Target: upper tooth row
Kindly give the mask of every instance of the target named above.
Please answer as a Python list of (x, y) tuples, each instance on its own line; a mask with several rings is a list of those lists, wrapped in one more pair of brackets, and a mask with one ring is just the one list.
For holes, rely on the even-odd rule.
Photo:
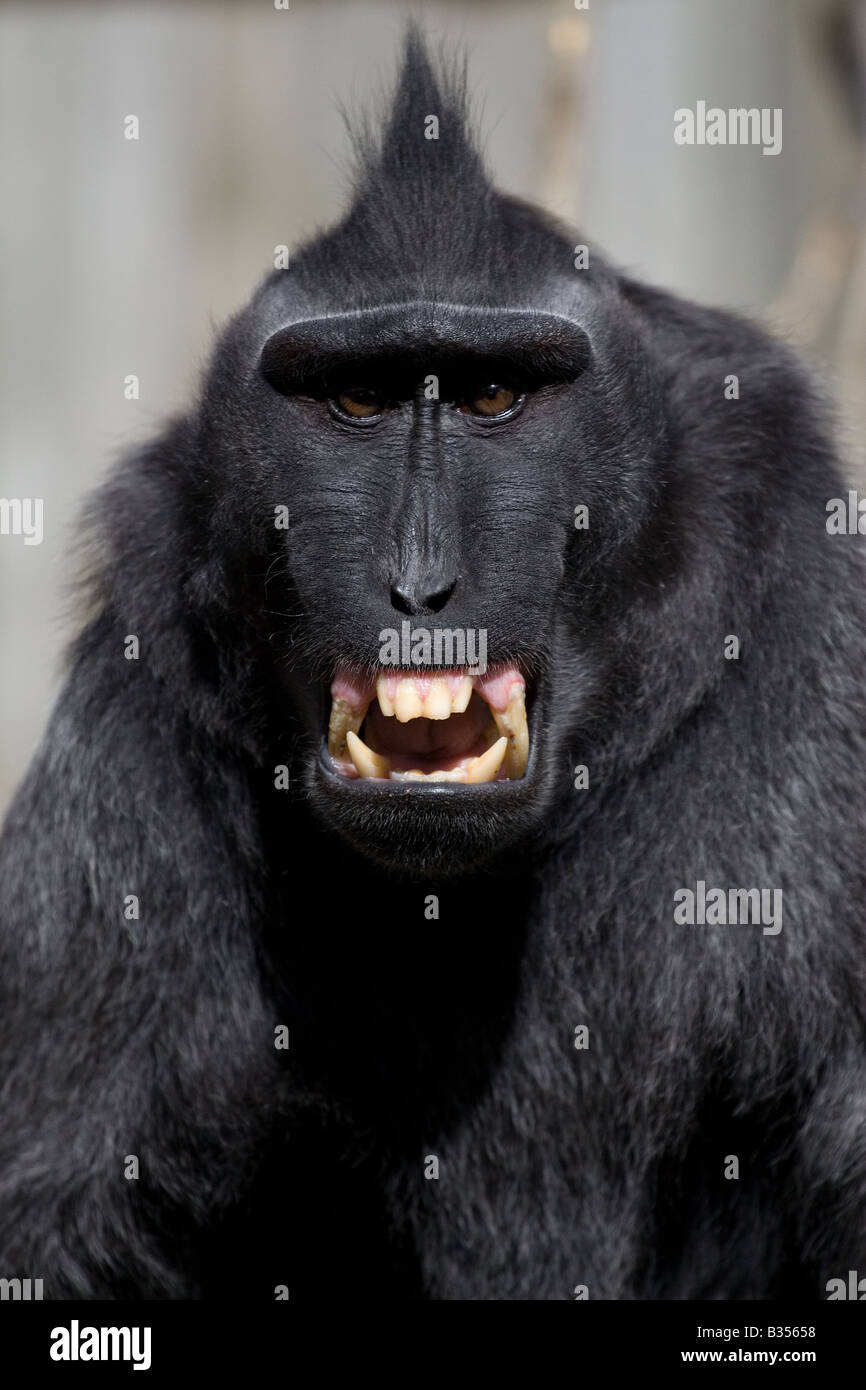
[(472, 695), (473, 685), (471, 677), (465, 676), (460, 679), (455, 692), (452, 688), (454, 683), (442, 678), (433, 678), (424, 696), (413, 678), (407, 677), (398, 680), (393, 696), (389, 695), (387, 678), (379, 677), (376, 688), (378, 702), (383, 715), (387, 717), (395, 716), (399, 723), (423, 717), (435, 720), (445, 720), (453, 713), (465, 712)]

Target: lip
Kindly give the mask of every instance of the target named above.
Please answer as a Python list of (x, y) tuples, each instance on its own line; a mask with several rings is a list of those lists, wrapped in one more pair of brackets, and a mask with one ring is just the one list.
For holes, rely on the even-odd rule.
[(425, 801), (436, 798), (439, 804), (455, 803), (463, 807), (490, 799), (499, 807), (516, 806), (527, 799), (537, 778), (539, 759), (539, 731), (541, 720), (541, 700), (537, 684), (532, 690), (527, 705), (527, 719), (529, 730), (529, 755), (524, 775), (518, 779), (475, 784), (444, 782), (409, 782), (345, 777), (335, 768), (328, 751), (326, 733), (321, 736), (317, 761), (318, 776), (330, 795), (345, 798), (347, 804), (367, 805), (379, 798), (397, 797)]

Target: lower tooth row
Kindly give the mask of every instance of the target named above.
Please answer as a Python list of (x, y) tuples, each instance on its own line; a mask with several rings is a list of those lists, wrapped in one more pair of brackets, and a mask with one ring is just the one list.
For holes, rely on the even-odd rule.
[(452, 771), (441, 770), (428, 774), (415, 770), (404, 772), (391, 772), (389, 779), (404, 782), (419, 781), (463, 783), (467, 780), (463, 769), (456, 769)]
[(368, 779), (385, 779), (403, 781), (457, 782), (468, 784), (480, 784), (494, 780), (506, 757), (508, 746), (507, 737), (501, 737), (482, 754), (470, 760), (465, 767), (448, 771), (442, 770), (427, 774), (417, 770), (402, 772), (392, 771), (389, 759), (373, 752), (352, 730), (348, 730), (346, 736), (346, 748), (360, 777)]

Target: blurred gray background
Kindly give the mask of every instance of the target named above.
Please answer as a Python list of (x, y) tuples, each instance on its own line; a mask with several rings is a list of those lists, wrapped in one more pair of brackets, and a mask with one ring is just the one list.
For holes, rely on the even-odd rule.
[[(691, 296), (750, 312), (811, 355), (840, 406), (840, 433), (853, 478), (863, 477), (862, 441), (866, 424), (866, 256), (864, 182), (866, 4), (859, 0), (595, 0), (583, 12), (570, 0), (436, 0), (412, 5), (384, 0), (292, 0), (287, 12), (264, 0), (159, 3), (0, 2), (0, 216), (2, 223), (0, 326), (0, 497), (44, 497), (45, 535), (41, 546), (0, 535), (0, 813), (32, 753), (60, 683), (63, 645), (76, 627), (70, 554), (81, 500), (123, 448), (143, 438), (190, 397), (218, 326), (272, 264), (275, 244), (291, 243), (336, 216), (342, 205), (351, 160), (338, 106), (376, 101), (391, 83), (404, 20), (418, 15), (431, 35), (465, 46), (489, 164), (501, 184), (565, 217), (632, 272)], [(680, 147), (673, 141), (673, 112), (701, 100), (720, 106), (783, 108), (783, 150), (776, 158), (751, 147)], [(140, 376), (140, 400), (124, 399), (124, 377)], [(124, 139), (124, 117), (140, 120), (140, 140)]]

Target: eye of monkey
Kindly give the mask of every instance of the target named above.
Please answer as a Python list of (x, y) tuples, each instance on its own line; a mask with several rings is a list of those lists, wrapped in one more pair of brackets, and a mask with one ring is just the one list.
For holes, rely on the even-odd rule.
[[(470, 393), (456, 401), (457, 408), (463, 413), (492, 420), (509, 415), (522, 403), (522, 397), (511, 387), (502, 383), (491, 382), (475, 386)], [(332, 399), (331, 404), (338, 415), (351, 420), (366, 420), (378, 416), (389, 408), (390, 402), (383, 391), (374, 386), (358, 385), (344, 388)]]
[(387, 403), (383, 395), (374, 388), (363, 386), (352, 386), (341, 391), (336, 398), (335, 404), (340, 413), (353, 419), (366, 419), (382, 413)]
[(519, 398), (513, 389), (503, 383), (490, 383), (474, 388), (472, 394), (458, 402), (458, 409), (464, 413), (489, 418), (494, 418), (509, 414), (519, 402)]

